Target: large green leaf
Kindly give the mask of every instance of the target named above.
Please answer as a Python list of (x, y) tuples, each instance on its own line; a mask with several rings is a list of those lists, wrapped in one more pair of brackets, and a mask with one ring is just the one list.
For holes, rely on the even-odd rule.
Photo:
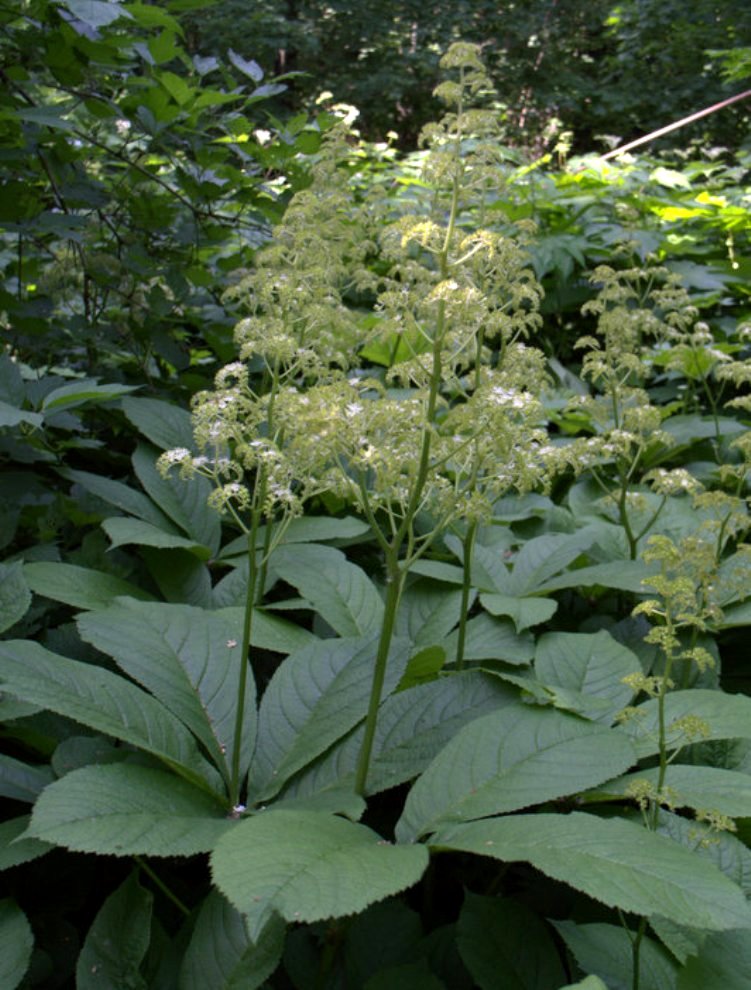
[[(185, 605), (140, 602), (122, 598), (115, 606), (78, 617), (78, 626), (82, 638), (113, 658), (128, 675), (142, 685), (189, 728), (227, 778), (232, 761), (242, 641), (242, 614), (239, 610), (209, 611)], [(255, 740), (256, 720), (255, 685), (251, 674), (247, 680), (245, 694), (245, 715), (240, 752), (240, 767), (243, 775), (247, 769)]]
[(573, 569), (548, 579), (538, 587), (538, 591), (547, 593), (570, 588), (599, 586), (644, 595), (645, 588), (643, 583), (646, 578), (656, 573), (658, 569), (655, 565), (649, 565), (640, 560), (631, 560), (625, 559)]
[(751, 931), (748, 927), (734, 931), (713, 932), (705, 938), (697, 955), (688, 958), (678, 977), (676, 990), (748, 990), (751, 983)]
[(185, 776), (204, 787), (214, 789), (221, 785), (216, 774), (201, 756), (195, 741), (186, 728), (161, 703), (124, 678), (100, 667), (72, 660), (55, 654), (32, 642), (9, 641), (0, 643), (0, 682), (2, 689), (13, 696), (51, 710), (153, 754)]
[(567, 815), (551, 814), (516, 815), (448, 826), (440, 830), (431, 841), (432, 848), (457, 850), (492, 857), (505, 862), (526, 861), (548, 876), (567, 884), (612, 908), (647, 916), (655, 914), (692, 927), (720, 930), (751, 926), (751, 910), (740, 889), (712, 865), (671, 840), (651, 832), (633, 823), (618, 819), (601, 819), (589, 814), (575, 812)]
[(24, 571), (30, 588), (36, 593), (55, 601), (59, 601), (80, 609), (100, 609), (106, 607), (118, 596), (127, 596), (149, 601), (153, 596), (127, 581), (107, 573), (57, 561), (40, 561), (25, 564)]
[(72, 771), (48, 787), (39, 798), (33, 810), (27, 835), (76, 851), (108, 855), (189, 856), (209, 851), (223, 834), (234, 826), (226, 815), (226, 808), (217, 800), (185, 781), (167, 772), (135, 764), (117, 763), (106, 765), (93, 765)]
[(375, 587), (362, 569), (348, 561), (342, 552), (331, 547), (311, 544), (280, 547), (272, 557), (272, 569), (284, 580), (296, 589), (341, 637), (365, 635), (379, 629), (383, 613), (383, 602)]
[(571, 563), (593, 544), (595, 535), (593, 530), (588, 527), (571, 534), (546, 534), (530, 539), (523, 543), (514, 561), (512, 574), (514, 594), (521, 595), (530, 594), (542, 588), (548, 580)]
[(642, 669), (638, 659), (634, 653), (614, 639), (608, 632), (602, 630), (593, 634), (556, 632), (544, 634), (538, 641), (535, 657), (535, 673), (538, 679), (548, 685), (560, 686), (584, 695), (606, 700), (609, 704), (600, 719), (610, 722), (615, 715), (630, 702), (634, 692), (622, 680), (630, 674), (640, 673)]
[(23, 802), (33, 803), (44, 788), (54, 779), (54, 775), (49, 765), (30, 764), (5, 754), (0, 754), (0, 796)]
[[(633, 962), (632, 941), (636, 934), (620, 926), (598, 923), (576, 925), (573, 921), (559, 921), (553, 923), (582, 970), (600, 976), (611, 990), (633, 990)], [(650, 938), (642, 937), (639, 954), (639, 990), (675, 990), (678, 969), (675, 963), (664, 949)]]
[[(751, 698), (743, 695), (731, 695), (721, 691), (693, 689), (670, 692), (665, 697), (665, 720), (668, 749), (685, 745), (687, 739), (680, 722), (687, 717), (701, 719), (708, 733), (703, 739), (751, 739)], [(657, 699), (652, 699), (638, 706), (636, 715), (623, 725), (623, 730), (631, 737), (640, 758), (653, 755), (659, 751), (658, 735), (659, 713)]]
[(43, 855), (52, 848), (51, 844), (30, 838), (20, 838), (27, 829), (31, 816), (25, 815), (7, 820), (0, 824), (0, 871), (31, 861)]
[(122, 988), (129, 990), (147, 990), (148, 985), (140, 970), (150, 942), (153, 895), (139, 885), (135, 871), (107, 898), (97, 914), (89, 930), (78, 958), (76, 970), (76, 990), (99, 990), (103, 987)]
[[(471, 670), (396, 693), (387, 698), (380, 706), (366, 791), (371, 794), (393, 787), (418, 775), (460, 728), (479, 716), (514, 702), (517, 694), (481, 672)], [(360, 726), (293, 781), (288, 793), (296, 795), (314, 794), (327, 787), (353, 780), (364, 734), (364, 726)]]
[(496, 990), (501, 984), (505, 990), (558, 990), (565, 978), (559, 955), (549, 931), (537, 915), (520, 901), (506, 898), (480, 896), (468, 892), (457, 923), (457, 946), (465, 964), (481, 990)]
[(219, 842), (211, 857), (213, 879), (219, 888), (248, 920), (250, 937), (257, 938), (274, 911), (290, 922), (310, 922), (357, 913), (372, 903), (399, 892), (417, 882), (427, 866), (429, 851), (422, 845), (393, 845), (365, 826), (320, 813), (270, 810), (242, 822)]
[(434, 830), (442, 823), (470, 820), (520, 809), (575, 793), (597, 781), (608, 779), (610, 767), (617, 766), (627, 769), (634, 763), (633, 747), (621, 745), (622, 736), (612, 730), (555, 710), (535, 708), (519, 702), (475, 720), (456, 733), (413, 786), (395, 831), (401, 841), (413, 840)]
[(207, 501), (212, 489), (209, 480), (199, 476), (188, 481), (173, 473), (165, 479), (157, 470), (156, 463), (158, 455), (153, 449), (145, 445), (139, 445), (133, 455), (132, 462), (136, 475), (150, 497), (158, 506), (184, 533), (198, 544), (209, 547), (214, 556), (220, 548), (221, 527), (219, 514), (207, 505)]
[[(277, 669), (262, 698), (259, 714), (258, 741), (250, 773), (249, 789), (252, 800), (266, 799), (276, 793), (292, 775), (310, 763), (330, 746), (346, 735), (366, 715), (370, 694), (376, 646), (375, 639), (365, 638), (317, 641), (289, 656)], [(396, 688), (406, 666), (410, 644), (397, 639), (392, 645), (384, 686), (384, 697)]]
[(243, 917), (229, 902), (216, 891), (212, 891), (202, 905), (180, 970), (179, 990), (252, 990), (262, 986), (278, 965), (284, 945), (285, 924), (278, 915), (272, 915), (255, 942), (249, 938)]
[(34, 941), (32, 930), (24, 913), (12, 899), (2, 899), (0, 903), (0, 985), (5, 990), (14, 990), (21, 982), (28, 968)]
[(460, 590), (448, 589), (444, 586), (427, 582), (418, 582), (406, 590), (402, 596), (395, 628), (396, 634), (404, 636), (417, 646), (428, 646), (434, 644), (442, 644), (444, 640), (459, 621), (462, 594)]
[[(671, 803), (678, 808), (688, 807), (699, 810), (714, 811), (733, 817), (751, 817), (751, 775), (714, 767), (672, 764), (668, 770), (665, 783), (669, 789)], [(635, 781), (644, 780), (656, 786), (660, 769), (655, 767), (634, 772), (596, 788), (595, 793), (607, 797), (626, 794), (629, 788)]]
[(727, 831), (719, 832), (711, 829), (708, 824), (661, 809), (658, 818), (658, 831), (694, 851), (700, 856), (711, 861), (727, 876), (741, 888), (749, 899), (751, 899), (751, 850), (735, 835)]
[(24, 573), (23, 566), (20, 560), (9, 564), (0, 564), (0, 634), (10, 628), (24, 616), (31, 603), (31, 596)]
[(181, 447), (189, 449), (194, 448), (191, 414), (179, 405), (175, 403), (143, 397), (128, 397), (122, 400), (122, 409), (126, 416), (140, 431), (145, 437), (162, 450)]
[[(529, 663), (534, 655), (534, 640), (529, 632), (518, 634), (513, 623), (506, 618), (496, 618), (484, 612), (469, 620), (466, 626), (466, 636), (464, 654), (466, 660), (501, 660), (508, 664), (521, 665)], [(459, 633), (455, 631), (445, 640), (445, 649), (449, 657), (455, 655)]]
[[(125, 395), (141, 386), (129, 386), (113, 383), (100, 385), (96, 383), (94, 379), (84, 379), (58, 387), (47, 393), (42, 402), (42, 408), (46, 415), (64, 410), (68, 410), (85, 404), (107, 402)], [(95, 0), (85, 0), (93, 3)]]

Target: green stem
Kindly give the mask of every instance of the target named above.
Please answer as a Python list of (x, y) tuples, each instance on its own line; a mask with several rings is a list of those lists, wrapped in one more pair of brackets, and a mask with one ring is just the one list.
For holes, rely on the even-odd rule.
[(456, 670), (462, 670), (464, 666), (464, 657), (466, 637), (467, 617), (471, 587), (471, 561), (478, 525), (475, 519), (469, 525), (463, 541), (463, 576), (461, 605), (456, 654)]
[(191, 913), (189, 909), (160, 878), (156, 873), (141, 856), (135, 855), (134, 860), (142, 871), (148, 876), (159, 890), (186, 916), (190, 916)]
[(248, 534), (248, 562), (249, 570), (244, 611), (243, 633), (238, 680), (231, 766), (230, 789), (230, 801), (233, 808), (239, 804), (241, 782), (240, 777), (240, 763), (248, 673), (253, 611), (256, 603), (256, 545), (261, 509), (256, 507), (253, 512), (250, 530)]
[(640, 920), (637, 932), (631, 943), (632, 953), (632, 990), (639, 990), (640, 982), (640, 948), (645, 934), (647, 922), (643, 916)]
[(406, 574), (399, 565), (398, 550), (391, 553), (387, 563), (387, 576), (388, 582), (383, 621), (379, 637), (364, 736), (358, 759), (355, 782), (355, 793), (364, 796), (374, 739), (378, 713), (388, 661), (388, 656), (394, 630), (396, 617)]

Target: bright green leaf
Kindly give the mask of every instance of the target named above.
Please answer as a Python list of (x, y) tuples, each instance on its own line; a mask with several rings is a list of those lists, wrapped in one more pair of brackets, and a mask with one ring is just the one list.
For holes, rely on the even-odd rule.
[(631, 913), (648, 916), (655, 914), (692, 927), (720, 930), (751, 926), (751, 910), (740, 889), (713, 866), (672, 841), (630, 822), (617, 819), (602, 819), (578, 811), (567, 815), (551, 814), (515, 815), (447, 826), (432, 837), (431, 846), (437, 849), (452, 849), (495, 858), (505, 862), (526, 861), (548, 876), (566, 884), (609, 906)]
[(250, 936), (256, 938), (274, 911), (290, 922), (310, 922), (357, 913), (372, 903), (402, 891), (419, 880), (428, 863), (428, 850), (422, 845), (394, 846), (367, 827), (321, 813), (271, 810), (243, 821), (219, 842), (211, 857), (213, 879), (218, 887), (248, 920)]
[(575, 793), (610, 776), (610, 767), (617, 766), (625, 770), (634, 763), (633, 747), (621, 745), (621, 736), (612, 730), (555, 710), (535, 708), (520, 702), (476, 719), (456, 733), (416, 782), (408, 796), (396, 833), (401, 841), (413, 840), (432, 831), (442, 823), (468, 820), (520, 809)]
[(242, 915), (223, 897), (213, 890), (203, 902), (180, 971), (179, 990), (254, 990), (262, 986), (278, 965), (284, 945), (285, 924), (276, 914), (272, 915), (255, 942), (249, 938)]
[(27, 835), (74, 851), (107, 855), (190, 856), (209, 851), (223, 834), (234, 826), (226, 814), (226, 808), (206, 793), (172, 774), (136, 764), (118, 763), (106, 765), (93, 765), (72, 771), (49, 786), (40, 797), (34, 807)]

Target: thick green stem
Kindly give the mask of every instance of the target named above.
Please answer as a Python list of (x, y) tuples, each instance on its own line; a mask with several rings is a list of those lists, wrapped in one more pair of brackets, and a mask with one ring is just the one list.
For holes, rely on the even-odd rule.
[(461, 606), (456, 653), (456, 666), (459, 671), (464, 668), (464, 656), (468, 615), (469, 600), (471, 589), (471, 560), (478, 526), (477, 521), (473, 521), (469, 525), (463, 541), (463, 576)]
[(230, 790), (230, 800), (233, 807), (239, 805), (241, 784), (240, 775), (240, 764), (248, 674), (253, 612), (256, 601), (256, 545), (261, 509), (254, 509), (251, 526), (248, 536), (248, 565), (249, 569), (244, 612), (243, 633), (239, 668), (231, 765)]
[(355, 782), (355, 793), (364, 796), (377, 722), (378, 710), (380, 703), (397, 613), (406, 574), (399, 565), (398, 552), (392, 552), (387, 563), (387, 574), (388, 582), (383, 622), (381, 628), (378, 644), (368, 710), (365, 723), (365, 732), (358, 760)]
[(139, 867), (152, 881), (163, 894), (188, 918), (191, 914), (190, 910), (157, 874), (141, 856), (136, 855), (134, 858)]

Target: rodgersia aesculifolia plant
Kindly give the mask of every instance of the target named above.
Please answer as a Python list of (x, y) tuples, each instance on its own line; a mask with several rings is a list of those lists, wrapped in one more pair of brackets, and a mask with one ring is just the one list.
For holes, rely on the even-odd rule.
[[(325, 137), (307, 189), (294, 197), (271, 243), (259, 253), (257, 267), (241, 284), (251, 313), (236, 328), (240, 359), (218, 374), (215, 391), (198, 395), (193, 412), (199, 457), (173, 450), (162, 458), (163, 467), (209, 475), (217, 487), (211, 501), (250, 533), (250, 574), (258, 567), (252, 535), (262, 520), (283, 524), (313, 494), (332, 492), (365, 516), (383, 556), (386, 605), (375, 661), (370, 706), (355, 788), (365, 791), (371, 747), (397, 611), (409, 568), (452, 524), (463, 528), (467, 542), (466, 571), (476, 525), (490, 515), (493, 502), (504, 493), (542, 487), (561, 461), (561, 452), (549, 444), (538, 396), (546, 381), (543, 356), (525, 341), (538, 327), (540, 293), (520, 241), (471, 225), (469, 207), (477, 205), (495, 160), (496, 114), (482, 105), (492, 93), (476, 46), (455, 43), (441, 62), (449, 78), (435, 91), (447, 108), (442, 120), (425, 128), (424, 195), (408, 214), (388, 213), (376, 199), (356, 203), (340, 161), (349, 155), (342, 123)], [(387, 366), (353, 369), (360, 348), (383, 342), (392, 357)], [(373, 311), (364, 313), (346, 305), (348, 292), (369, 293)], [(263, 581), (251, 579), (249, 606), (262, 593)]]

